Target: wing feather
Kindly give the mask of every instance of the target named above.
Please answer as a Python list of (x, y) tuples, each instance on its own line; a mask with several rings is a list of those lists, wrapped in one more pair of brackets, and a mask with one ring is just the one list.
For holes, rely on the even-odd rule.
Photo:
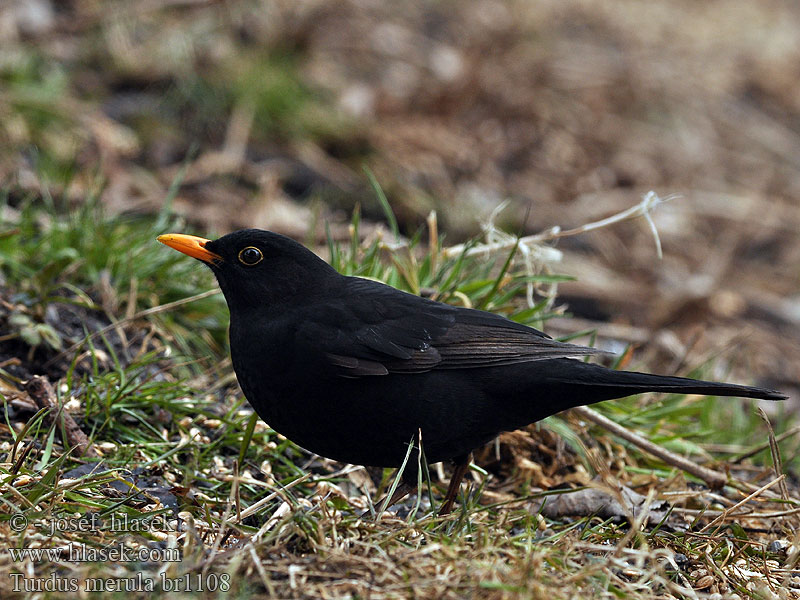
[[(382, 376), (391, 373), (421, 373), (436, 369), (455, 369), (488, 367), (567, 357), (585, 356), (600, 353), (597, 349), (558, 342), (542, 332), (492, 313), (451, 306), (417, 297), (376, 282), (357, 278), (348, 278), (343, 294), (343, 301), (332, 306), (328, 303), (318, 305), (312, 320), (301, 326), (297, 333), (298, 339), (306, 341), (304, 352), (322, 352), (322, 360), (335, 375), (346, 377)], [(358, 302), (348, 302), (347, 298), (357, 298)]]

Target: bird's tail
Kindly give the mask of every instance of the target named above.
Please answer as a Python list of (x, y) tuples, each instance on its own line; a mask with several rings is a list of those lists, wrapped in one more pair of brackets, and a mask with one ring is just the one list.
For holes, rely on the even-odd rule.
[(618, 398), (645, 392), (659, 392), (744, 397), (769, 400), (784, 400), (789, 397), (781, 392), (757, 387), (690, 379), (681, 377), (655, 375), (636, 372), (610, 370), (598, 365), (566, 359), (552, 361), (561, 365), (547, 374), (551, 381), (578, 387), (590, 386), (595, 393), (599, 392), (603, 399)]

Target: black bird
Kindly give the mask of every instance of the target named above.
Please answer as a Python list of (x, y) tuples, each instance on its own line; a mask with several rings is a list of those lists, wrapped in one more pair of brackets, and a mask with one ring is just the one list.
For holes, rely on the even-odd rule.
[[(450, 511), (469, 462), (470, 452), (503, 432), (516, 429), (569, 408), (650, 391), (735, 396), (775, 400), (787, 398), (782, 393), (754, 387), (613, 370), (571, 358), (595, 354), (595, 349), (558, 342), (541, 332), (492, 313), (453, 306), (422, 298), (373, 281), (342, 275), (302, 245), (280, 234), (249, 228), (231, 233), (213, 241), (182, 234), (161, 235), (157, 240), (207, 264), (215, 274), (230, 311), (230, 343), (233, 365), (241, 388), (258, 415), (275, 430), (309, 451), (343, 462), (381, 467), (400, 467), (419, 431), (425, 459), (430, 463), (450, 460), (456, 465), (440, 514)], [(417, 488), (417, 458), (414, 449), (391, 504)]]

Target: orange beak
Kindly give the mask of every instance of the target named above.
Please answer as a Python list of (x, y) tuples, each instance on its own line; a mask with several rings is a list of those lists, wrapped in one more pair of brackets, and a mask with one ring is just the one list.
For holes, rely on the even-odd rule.
[(211, 240), (191, 235), (170, 233), (162, 235), (157, 238), (158, 241), (172, 248), (189, 256), (203, 261), (207, 263), (212, 263), (216, 260), (222, 260), (220, 256), (207, 250), (204, 246)]

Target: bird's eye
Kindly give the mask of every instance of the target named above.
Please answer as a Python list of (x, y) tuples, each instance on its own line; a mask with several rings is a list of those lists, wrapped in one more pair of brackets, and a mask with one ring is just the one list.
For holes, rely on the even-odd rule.
[(263, 254), (257, 247), (249, 246), (239, 251), (238, 258), (241, 263), (248, 266), (254, 266), (263, 260)]

